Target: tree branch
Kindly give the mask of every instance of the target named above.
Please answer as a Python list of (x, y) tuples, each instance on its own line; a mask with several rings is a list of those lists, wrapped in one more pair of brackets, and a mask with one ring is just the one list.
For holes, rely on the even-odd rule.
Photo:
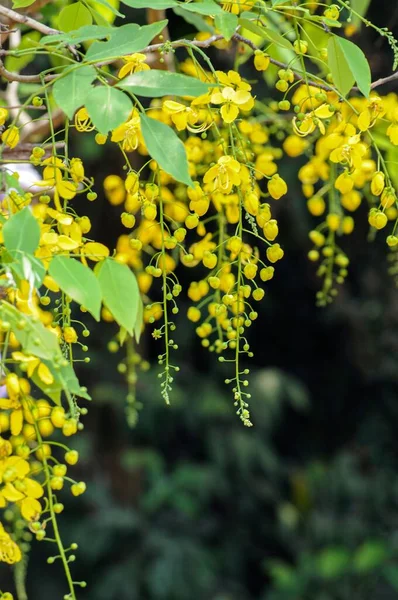
[(4, 7), (0, 6), (0, 15), (7, 18), (12, 22), (26, 25), (32, 29), (36, 30), (45, 35), (52, 35), (61, 33), (60, 31), (49, 27), (30, 17), (26, 15), (17, 12), (11, 9)]
[(398, 79), (398, 71), (391, 75), (384, 78), (381, 78), (377, 80), (371, 84), (371, 89), (374, 89), (378, 87), (387, 83), (389, 83)]

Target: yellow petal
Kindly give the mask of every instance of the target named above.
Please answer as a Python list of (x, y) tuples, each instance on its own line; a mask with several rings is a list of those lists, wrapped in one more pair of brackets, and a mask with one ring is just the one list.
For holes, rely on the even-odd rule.
[(7, 468), (9, 467), (15, 470), (18, 478), (22, 479), (29, 473), (30, 469), (29, 463), (24, 459), (20, 457), (12, 455), (7, 460)]
[(67, 236), (65, 235), (60, 235), (58, 239), (57, 245), (63, 250), (74, 250), (78, 248), (79, 247), (79, 243), (73, 240)]
[(49, 290), (55, 293), (59, 292), (60, 290), (59, 286), (58, 286), (54, 280), (50, 275), (46, 275), (44, 278), (43, 283)]
[(239, 110), (237, 106), (233, 104), (229, 103), (230, 104), (224, 104), (221, 108), (221, 115), (224, 122), (228, 124), (233, 122), (237, 117), (239, 113)]
[(44, 492), (43, 488), (40, 484), (40, 483), (33, 479), (29, 478), (25, 478), (24, 480), (25, 488), (25, 495), (31, 498), (35, 498), (36, 499), (42, 497)]
[(21, 513), (24, 519), (28, 521), (37, 520), (40, 516), (42, 508), (40, 502), (33, 498), (25, 498), (21, 503), (20, 507), (21, 509)]
[(20, 409), (13, 410), (11, 414), (10, 420), (11, 430), (12, 435), (16, 436), (17, 435), (22, 431), (23, 423), (23, 413), (22, 408), (18, 408)]
[(78, 224), (79, 223), (73, 222), (71, 225), (63, 226), (62, 230), (65, 235), (66, 235), (76, 242), (80, 245), (82, 241), (82, 233), (81, 229)]
[(324, 103), (314, 110), (314, 115), (319, 118), (324, 119), (328, 119), (332, 117), (333, 117), (334, 113), (330, 110), (330, 108), (329, 104)]
[(49, 245), (52, 246), (57, 244), (58, 240), (58, 234), (54, 232), (50, 231), (50, 232), (43, 233), (41, 237), (41, 243), (45, 245)]
[(73, 182), (69, 181), (62, 180), (57, 183), (57, 190), (60, 196), (65, 199), (69, 200), (75, 197), (77, 189), (75, 184)]
[(365, 110), (359, 115), (357, 123), (358, 124), (358, 128), (362, 131), (366, 131), (369, 129), (371, 121), (371, 116), (369, 110)]
[(62, 225), (71, 225), (73, 222), (73, 217), (64, 213), (55, 210), (51, 208), (47, 208), (47, 215), (54, 219)]
[(173, 114), (185, 111), (187, 107), (184, 105), (180, 103), (170, 100), (166, 100), (168, 101), (164, 101), (162, 107), (164, 111), (168, 114)]
[(234, 93), (232, 101), (236, 104), (241, 105), (242, 105), (248, 102), (251, 102), (252, 98), (249, 92), (241, 90), (239, 90)]
[(4, 487), (1, 492), (5, 499), (9, 501), (10, 502), (16, 502), (23, 499), (24, 498), (24, 494), (20, 492), (16, 489), (12, 483), (8, 482)]
[(11, 408), (13, 404), (13, 401), (7, 398), (0, 398), (0, 409), (7, 410)]
[(54, 378), (48, 367), (43, 363), (40, 363), (38, 369), (37, 373), (41, 381), (47, 385), (51, 385), (54, 381)]
[(96, 242), (89, 242), (84, 245), (84, 252), (88, 259), (96, 262), (102, 260), (107, 257), (108, 257), (110, 253), (108, 248), (103, 244)]

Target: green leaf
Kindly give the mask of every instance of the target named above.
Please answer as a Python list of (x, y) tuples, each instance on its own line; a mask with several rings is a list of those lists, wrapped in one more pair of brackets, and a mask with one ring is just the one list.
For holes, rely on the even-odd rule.
[[(7, 70), (19, 72), (29, 64), (36, 56), (35, 52), (27, 53), (20, 56), (15, 56), (9, 55), (5, 57), (5, 66)], [(21, 41), (17, 49), (18, 51), (32, 48), (36, 48), (41, 37), (41, 34), (37, 31), (31, 31), (21, 37)]]
[(167, 95), (182, 96), (198, 96), (207, 93), (209, 86), (198, 79), (185, 75), (162, 70), (157, 70), (153, 69), (139, 72), (132, 74), (121, 82), (118, 87), (131, 91), (133, 94), (150, 98), (159, 97)]
[(4, 225), (3, 230), (4, 243), (7, 251), (18, 250), (31, 254), (34, 253), (38, 246), (40, 238), (40, 227), (37, 221), (33, 215), (29, 207), (25, 207), (25, 208), (11, 216)]
[(290, 41), (285, 37), (277, 32), (273, 30), (268, 27), (266, 28), (257, 24), (248, 19), (244, 18), (239, 18), (239, 24), (253, 33), (273, 43), (286, 49), (294, 52), (294, 48)]
[(238, 19), (237, 15), (223, 11), (222, 13), (215, 16), (215, 25), (216, 27), (224, 37), (228, 42), (232, 37), (235, 32), (238, 25)]
[(104, 304), (109, 310), (118, 324), (122, 327), (126, 329), (131, 336), (136, 325), (137, 318), (138, 304), (140, 300), (139, 288), (135, 277), (133, 273), (127, 265), (119, 263), (112, 258), (107, 258), (98, 264), (97, 275), (100, 288), (102, 293)]
[(88, 25), (82, 27), (77, 30), (62, 34), (45, 36), (39, 41), (43, 44), (61, 43), (69, 45), (75, 45), (86, 41), (90, 41), (104, 38), (112, 35), (115, 29), (109, 26)]
[(79, 1), (73, 4), (64, 7), (61, 11), (59, 15), (58, 25), (60, 30), (67, 32), (76, 30), (85, 25), (90, 25), (92, 22), (92, 17), (90, 12), (83, 3)]
[(185, 10), (196, 13), (201, 14), (208, 16), (211, 16), (224, 13), (224, 12), (221, 6), (212, 0), (204, 0), (199, 2), (195, 2), (185, 3), (182, 5)]
[[(61, 400), (62, 386), (59, 382), (55, 380), (51, 385), (45, 384), (39, 377), (36, 369), (31, 377), (32, 382), (46, 395), (53, 401), (56, 405), (61, 406)], [(53, 364), (49, 361), (43, 361), (50, 370), (54, 377), (54, 370), (51, 368)]]
[(3, 302), (0, 308), (1, 319), (8, 321), (15, 336), (21, 345), (24, 352), (37, 356), (38, 358), (53, 361), (62, 357), (62, 355), (56, 334), (46, 329), (39, 319), (37, 321), (32, 317), (22, 313), (13, 306), (7, 303)]
[(174, 0), (122, 0), (123, 3), (130, 7), (138, 9), (148, 9), (146, 8), (157, 10), (163, 10), (174, 7), (179, 6), (178, 2)]
[(54, 378), (54, 382), (51, 384), (45, 384), (38, 376), (36, 370), (32, 377), (32, 381), (56, 404), (61, 405), (61, 391), (67, 391), (80, 397), (90, 400), (91, 398), (87, 393), (80, 385), (76, 375), (71, 365), (67, 363), (67, 365), (58, 363), (55, 369), (53, 362), (46, 360), (41, 360), (49, 369)]
[(68, 72), (55, 81), (53, 88), (53, 95), (56, 103), (71, 120), (76, 110), (84, 104), (87, 96), (92, 88), (92, 83), (96, 76), (96, 71), (94, 67), (87, 65), (78, 67), (74, 67)]
[(60, 368), (55, 371), (55, 374), (52, 370), (56, 380), (59, 380), (61, 384), (63, 389), (68, 391), (80, 397), (90, 400), (91, 398), (87, 393), (80, 385), (77, 377), (71, 364), (61, 365)]
[(128, 55), (143, 50), (156, 36), (160, 34), (169, 21), (164, 20), (146, 26), (140, 27), (136, 24), (127, 24), (116, 29), (109, 41), (103, 42), (95, 41), (90, 47), (85, 57), (85, 61), (101, 61)]
[[(118, 16), (122, 18), (125, 18), (125, 15), (124, 15), (120, 12), (106, 0), (96, 0), (96, 3), (101, 5), (111, 11), (113, 14)], [(94, 7), (93, 11), (97, 12)]]
[(345, 57), (346, 61), (359, 89), (365, 97), (369, 97), (371, 89), (371, 70), (367, 59), (362, 50), (354, 43), (344, 38), (338, 37), (337, 41)]
[(173, 12), (177, 15), (181, 17), (188, 23), (192, 25), (199, 31), (206, 31), (213, 34), (214, 32), (214, 27), (208, 23), (199, 15), (190, 12), (186, 10), (180, 6), (173, 7)]
[(339, 38), (333, 35), (330, 38), (328, 42), (328, 63), (332, 76), (334, 85), (344, 98), (346, 96), (353, 86), (355, 82), (355, 78), (352, 72), (339, 42)]
[(158, 163), (159, 167), (169, 174), (177, 180), (190, 186), (194, 186), (192, 180), (189, 174), (188, 162), (186, 152), (184, 145), (173, 130), (168, 126), (145, 115), (141, 115), (141, 129), (145, 144), (151, 157)]
[(0, 171), (0, 178), (1, 184), (5, 186), (5, 190), (8, 192), (14, 188), (19, 194), (24, 194), (24, 191), (21, 186), (18, 179), (14, 176), (16, 173), (11, 174), (4, 171)]
[(321, 577), (325, 579), (334, 579), (342, 576), (348, 567), (350, 559), (350, 553), (344, 548), (334, 547), (324, 549), (317, 558), (317, 569)]
[(85, 105), (89, 115), (94, 125), (101, 133), (106, 134), (111, 130), (114, 129), (126, 120), (133, 107), (132, 101), (127, 94), (115, 88), (108, 86), (100, 86), (92, 89), (85, 99)]
[(38, 289), (41, 285), (46, 271), (43, 263), (39, 258), (27, 253), (19, 251), (11, 251), (10, 255), (14, 260), (10, 263), (10, 267), (13, 272), (18, 278), (20, 280), (25, 280), (29, 282), (31, 289)]
[(388, 553), (385, 544), (376, 540), (374, 541), (367, 541), (358, 549), (354, 557), (354, 571), (361, 573), (368, 572), (378, 567), (387, 559)]
[(23, 8), (30, 6), (36, 1), (34, 0), (13, 0), (13, 4), (12, 8), (14, 9)]
[(85, 307), (98, 322), (99, 322), (101, 302), (101, 291), (97, 279), (91, 270), (75, 259), (64, 256), (55, 256), (50, 263), (48, 272), (55, 281), (66, 294), (79, 304)]

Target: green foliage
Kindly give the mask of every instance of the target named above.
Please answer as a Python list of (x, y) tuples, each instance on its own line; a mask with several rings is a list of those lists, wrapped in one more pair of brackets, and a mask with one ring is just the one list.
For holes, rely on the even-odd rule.
[(76, 110), (84, 104), (89, 93), (92, 89), (92, 83), (96, 78), (97, 74), (95, 68), (91, 66), (83, 66), (78, 68), (72, 67), (69, 71), (65, 71), (65, 75), (57, 80), (53, 87), (53, 93), (54, 99), (57, 104), (71, 120)]
[(197, 96), (207, 93), (209, 86), (197, 79), (182, 74), (161, 70), (152, 69), (135, 73), (124, 79), (117, 87), (127, 90), (136, 95), (151, 98), (160, 97), (168, 95), (179, 96)]
[(8, 251), (17, 251), (19, 250), (31, 254), (33, 254), (38, 246), (40, 238), (40, 227), (37, 221), (32, 214), (30, 208), (26, 207), (15, 214), (4, 224), (3, 231), (4, 242), (5, 246)]
[(136, 325), (141, 329), (142, 321), (142, 314), (141, 317), (141, 324), (137, 318), (141, 301), (138, 285), (134, 273), (125, 265), (117, 262), (111, 258), (107, 258), (98, 265), (97, 274), (99, 285), (105, 306), (109, 309), (118, 324), (126, 330), (131, 335), (133, 335)]
[(334, 85), (344, 98), (352, 88), (355, 82), (355, 77), (344, 54), (344, 52), (339, 42), (339, 38), (335, 36), (331, 36), (328, 43), (328, 63), (333, 79)]
[[(343, 56), (351, 72), (354, 79), (357, 83), (359, 90), (367, 97), (369, 97), (371, 86), (371, 73), (368, 61), (361, 49), (355, 44), (348, 40), (341, 37), (336, 37), (337, 44), (340, 46)], [(338, 55), (338, 60), (342, 60), (341, 54)]]
[(101, 303), (102, 299), (100, 286), (97, 279), (91, 269), (74, 259), (63, 256), (56, 256), (51, 260), (49, 268), (49, 273), (60, 287), (63, 292), (90, 312), (95, 319), (99, 321)]
[(147, 149), (153, 159), (157, 161), (160, 167), (167, 173), (173, 176), (176, 180), (191, 186), (193, 185), (189, 172), (188, 163), (185, 149), (183, 144), (174, 131), (167, 125), (141, 114), (141, 129)]
[(113, 129), (125, 122), (133, 107), (132, 102), (128, 95), (113, 87), (103, 86), (93, 87), (86, 97), (85, 103), (89, 116), (96, 127), (101, 133), (106, 134)]
[(92, 16), (90, 10), (86, 7), (84, 3), (79, 1), (64, 7), (61, 11), (59, 17), (59, 27), (62, 31), (67, 32), (76, 30), (83, 26), (92, 25)]
[(138, 52), (147, 46), (156, 35), (160, 34), (167, 24), (168, 20), (163, 20), (150, 25), (139, 27), (136, 23), (125, 25), (113, 30), (109, 41), (105, 42), (95, 41), (88, 50), (85, 56), (85, 62), (94, 62), (107, 60), (121, 56)]
[(216, 14), (214, 23), (216, 27), (224, 37), (226, 40), (230, 40), (236, 30), (238, 26), (238, 16), (231, 13), (223, 12), (224, 13)]

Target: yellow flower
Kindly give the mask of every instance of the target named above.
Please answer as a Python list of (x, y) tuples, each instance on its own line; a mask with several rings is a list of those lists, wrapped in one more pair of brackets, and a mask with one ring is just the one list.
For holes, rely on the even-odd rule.
[(7, 482), (1, 491), (3, 498), (9, 502), (16, 502), (20, 508), (21, 514), (24, 519), (29, 522), (33, 520), (37, 520), (40, 516), (42, 508), (38, 498), (42, 497), (44, 492), (42, 487), (37, 481), (26, 477), (22, 479), (16, 479), (13, 483)]
[(124, 183), (121, 177), (117, 175), (110, 175), (105, 178), (103, 183), (105, 195), (109, 202), (113, 205), (118, 205), (123, 203), (125, 199), (126, 193)]
[(199, 111), (195, 109), (171, 100), (166, 100), (162, 107), (164, 112), (169, 116), (179, 132), (185, 129), (194, 132), (200, 132), (205, 130), (210, 125), (205, 123), (197, 128), (193, 127), (199, 119)]
[(233, 186), (237, 186), (241, 183), (241, 179), (239, 173), (241, 169), (241, 164), (230, 156), (223, 156), (218, 159), (217, 164), (211, 167), (205, 174), (203, 180), (204, 184), (212, 184), (213, 191), (220, 191), (228, 195), (231, 191)]
[(351, 136), (347, 139), (344, 139), (343, 143), (331, 151), (330, 160), (334, 163), (346, 164), (350, 167), (361, 168), (362, 160), (367, 151), (367, 147), (361, 140), (360, 135)]
[(64, 199), (69, 200), (75, 197), (77, 190), (77, 186), (74, 182), (63, 179), (62, 170), (65, 170), (65, 164), (57, 157), (53, 156), (44, 160), (42, 165), (46, 165), (43, 171), (43, 180), (35, 183), (36, 185), (50, 188), (54, 188), (54, 200), (57, 210), (62, 213), (62, 207), (59, 201), (59, 196)]
[(127, 152), (131, 152), (137, 149), (140, 141), (140, 119), (138, 111), (134, 109), (129, 120), (116, 128), (112, 133), (111, 137), (111, 141), (118, 143), (121, 143), (123, 150)]
[(85, 107), (83, 107), (76, 112), (74, 121), (76, 130), (80, 132), (88, 132), (93, 131), (95, 127), (92, 122)]
[(385, 185), (385, 177), (384, 173), (380, 171), (376, 171), (373, 176), (371, 182), (371, 192), (376, 196), (380, 196), (382, 193), (384, 189)]
[(246, 110), (250, 110), (254, 105), (254, 99), (248, 91), (242, 90), (237, 91), (230, 87), (224, 87), (221, 92), (216, 92), (211, 95), (211, 102), (214, 104), (222, 104), (221, 111), (221, 116), (224, 122), (228, 124), (233, 122), (239, 116), (239, 109)]
[(142, 71), (150, 70), (150, 66), (145, 63), (146, 58), (147, 58), (145, 54), (137, 53), (131, 54), (133, 55), (122, 57), (126, 64), (122, 66), (118, 73), (119, 80), (130, 74)]
[(277, 174), (276, 174), (268, 181), (267, 186), (268, 191), (273, 199), (277, 200), (287, 193), (288, 188), (286, 182)]
[(283, 141), (283, 149), (288, 156), (294, 158), (300, 156), (305, 151), (308, 146), (308, 142), (300, 137), (296, 135), (290, 135)]
[(222, 71), (214, 71), (218, 82), (224, 86), (231, 87), (236, 90), (240, 90), (249, 91), (251, 90), (251, 85), (244, 81), (242, 79), (240, 75), (237, 71), (229, 70), (227, 74)]
[(370, 101), (366, 109), (361, 112), (358, 118), (357, 122), (358, 128), (362, 131), (366, 131), (370, 128), (376, 123), (377, 119), (385, 115), (385, 110), (381, 98), (375, 95)]
[(343, 194), (347, 194), (347, 193), (351, 192), (354, 186), (354, 181), (353, 179), (348, 172), (344, 171), (344, 172), (340, 174), (337, 178), (335, 182), (334, 187)]
[(295, 133), (299, 136), (305, 137), (314, 132), (317, 126), (323, 136), (325, 134), (326, 130), (323, 120), (325, 119), (329, 119), (335, 114), (330, 109), (328, 104), (324, 103), (314, 110), (306, 114), (303, 119), (299, 120), (295, 116), (293, 120), (293, 128)]
[(65, 342), (69, 344), (76, 343), (78, 339), (77, 333), (74, 327), (69, 326), (65, 326), (63, 330), (63, 334)]
[(0, 126), (4, 125), (8, 117), (8, 111), (6, 108), (2, 107), (0, 107)]
[(4, 131), (1, 137), (2, 141), (11, 149), (15, 148), (19, 141), (20, 137), (19, 133), (19, 129), (15, 126), (10, 127)]
[[(22, 363), (26, 366), (26, 374), (31, 378), (35, 371), (40, 380), (44, 383), (48, 385), (52, 384), (54, 380), (53, 376), (50, 371), (49, 368), (36, 357), (32, 355), (27, 355), (18, 351), (12, 353), (13, 359)], [(1, 405), (1, 399), (0, 402)]]
[(260, 50), (256, 50), (254, 53), (254, 65), (256, 70), (259, 71), (263, 71), (267, 70), (270, 64), (270, 56), (266, 53)]
[(0, 522), (0, 561), (5, 562), (9, 564), (13, 564), (20, 561), (22, 557), (21, 551), (18, 545), (13, 541), (8, 533), (4, 529), (3, 525)]
[(396, 146), (398, 145), (398, 123), (391, 123), (387, 129), (386, 133), (391, 143)]
[(82, 162), (80, 158), (72, 158), (70, 164), (70, 172), (72, 179), (75, 183), (79, 183), (83, 181), (85, 176), (84, 167)]
[[(8, 455), (10, 456), (6, 456), (0, 460), (0, 482), (4, 483), (8, 482), (12, 482), (18, 479), (22, 479), (26, 477), (30, 470), (29, 463), (24, 459), (18, 456), (12, 455), (13, 456)], [(3, 452), (11, 453), (11, 448), (6, 447)], [(5, 440), (1, 439), (3, 447)]]

